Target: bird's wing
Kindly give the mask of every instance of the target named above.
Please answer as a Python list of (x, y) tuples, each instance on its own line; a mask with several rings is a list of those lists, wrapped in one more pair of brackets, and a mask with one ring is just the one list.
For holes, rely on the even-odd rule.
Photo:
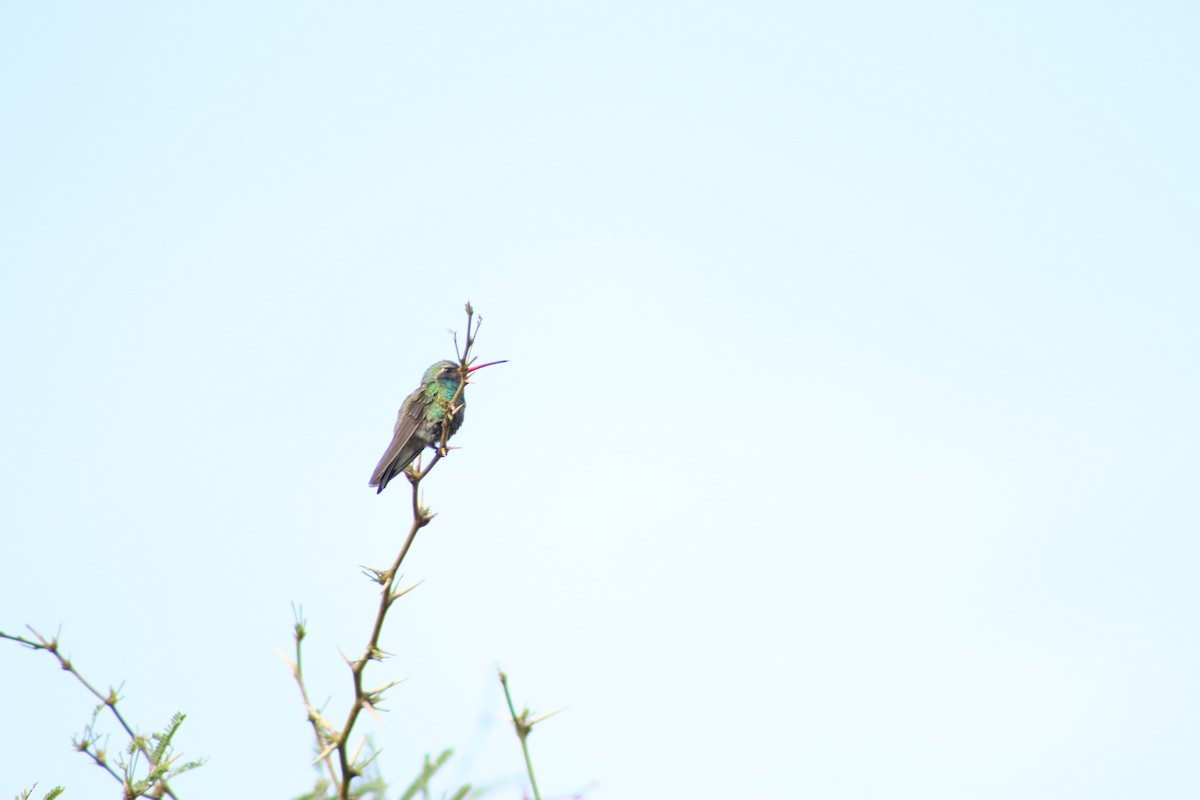
[(395, 426), (393, 438), (374, 471), (369, 486), (379, 486), (378, 491), (382, 491), (390, 480), (405, 469), (422, 450), (426, 444), (413, 436), (423, 417), (422, 389), (418, 389), (409, 396), (401, 406)]

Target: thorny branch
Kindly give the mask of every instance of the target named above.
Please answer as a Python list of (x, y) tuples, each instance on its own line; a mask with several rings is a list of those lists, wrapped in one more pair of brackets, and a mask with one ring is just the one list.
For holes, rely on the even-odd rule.
[(503, 670), (499, 670), (499, 679), (502, 685), (514, 728), (521, 744), (524, 758), (531, 787), (535, 800), (540, 800), (540, 796), (527, 743), (527, 738), (533, 729), (534, 725), (562, 711), (563, 708), (531, 718), (529, 708), (524, 708), (520, 714), (516, 712), (509, 689), (507, 675)]
[[(30, 626), (26, 626), (35, 638), (31, 640), (22, 636), (0, 632), (0, 639), (7, 639), (32, 649), (49, 653), (57, 659), (61, 668), (71, 674), (94, 696), (101, 702), (81, 737), (72, 741), (75, 749), (91, 758), (94, 763), (106, 771), (124, 787), (124, 797), (131, 799), (140, 796), (178, 799), (167, 783), (168, 773), (177, 774), (201, 763), (194, 762), (172, 771), (172, 765), (178, 756), (167, 756), (167, 749), (158, 734), (149, 737), (136, 733), (117, 707), (120, 698), (118, 690), (110, 687), (107, 694), (101, 692), (81, 675), (70, 659), (62, 655), (58, 636), (46, 637)], [(122, 765), (125, 772), (124, 776), (109, 763), (106, 749), (97, 746), (98, 738), (94, 731), (97, 716), (106, 707), (131, 741), (128, 749), (133, 759), (129, 765)], [(133, 780), (133, 769), (139, 754), (148, 760), (148, 777), (144, 786)], [(182, 715), (178, 715), (164, 735), (167, 743), (181, 720)], [(151, 746), (150, 738), (159, 742), (159, 746)]]
[[(351, 800), (351, 782), (362, 774), (366, 763), (357, 761), (362, 744), (352, 749), (350, 742), (351, 733), (363, 709), (374, 714), (386, 690), (396, 682), (370, 690), (364, 689), (364, 672), (369, 661), (380, 661), (388, 654), (380, 648), (379, 642), (386, 616), (394, 602), (415, 586), (395, 590), (400, 568), (412, 545), (419, 530), (430, 523), (436, 514), (422, 504), (420, 483), (452, 449), (448, 445), (453, 417), (462, 410), (461, 397), (468, 381), (471, 364), (476, 360), (472, 353), (481, 320), (467, 302), (467, 328), (465, 344), (460, 352), (456, 334), (454, 340), (460, 375), (458, 388), (449, 400), (440, 400), (442, 411), (442, 431), (434, 455), (422, 470), (420, 460), (404, 470), (412, 488), (412, 521), (402, 546), (391, 566), (385, 570), (364, 567), (364, 572), (381, 587), (378, 608), (365, 649), (358, 659), (347, 661), (352, 673), (354, 700), (340, 731), (325, 720), (309, 701), (300, 665), (300, 643), (304, 635), (304, 623), (298, 614), (295, 638), (297, 660), (288, 662), (297, 681), (316, 737), (319, 751), (318, 761), (324, 761), (337, 791), (338, 800)], [(335, 751), (337, 760), (336, 772), (331, 760)]]

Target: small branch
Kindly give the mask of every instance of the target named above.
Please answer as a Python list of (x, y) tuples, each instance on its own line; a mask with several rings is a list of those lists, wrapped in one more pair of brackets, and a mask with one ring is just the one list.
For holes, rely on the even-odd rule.
[(316, 762), (324, 762), (330, 777), (331, 783), (336, 785), (337, 779), (330, 756), (335, 746), (336, 732), (311, 703), (303, 677), (302, 668), (302, 641), (307, 634), (306, 621), (303, 617), (302, 608), (293, 605), (294, 624), (295, 662), (280, 654), (289, 665), (299, 688), (309, 721), (313, 728), (319, 754)]
[(551, 715), (549, 714), (533, 719), (529, 719), (530, 710), (526, 708), (518, 715), (513, 704), (507, 681), (507, 675), (500, 669), (499, 678), (504, 690), (505, 696), (513, 724), (521, 744), (527, 770), (535, 800), (540, 800), (540, 796), (536, 781), (527, 743), (527, 738), (535, 723)]
[[(118, 689), (110, 688), (107, 694), (102, 693), (83, 677), (70, 660), (62, 655), (58, 635), (49, 639), (27, 624), (35, 639), (0, 632), (0, 639), (6, 639), (35, 650), (41, 650), (54, 656), (62, 669), (70, 674), (101, 702), (81, 739), (73, 742), (75, 749), (89, 757), (125, 787), (125, 794), (130, 797), (144, 796), (177, 798), (166, 782), (166, 777), (176, 756), (166, 757), (166, 748), (151, 750), (147, 744), (147, 738), (136, 733), (117, 708), (119, 700)], [(94, 732), (96, 717), (102, 708), (107, 708), (130, 740), (129, 752), (132, 757), (129, 766), (121, 764), (126, 774), (122, 775), (108, 763), (106, 751), (94, 748), (97, 738)], [(140, 791), (133, 789), (133, 774), (139, 754), (145, 755), (149, 763), (147, 785), (139, 787)]]
[(460, 354), (458, 350), (457, 336), (455, 338), (455, 347), (459, 362), (459, 384), (452, 398), (442, 403), (443, 412), (441, 444), (437, 451), (439, 455), (446, 455), (449, 449), (447, 443), (451, 433), (451, 423), (454, 415), (461, 409), (460, 400), (469, 380), (470, 365), (475, 359), (471, 354), (483, 319), (475, 314), (472, 305), (468, 302), (465, 307), (467, 315), (467, 329), (465, 346)]

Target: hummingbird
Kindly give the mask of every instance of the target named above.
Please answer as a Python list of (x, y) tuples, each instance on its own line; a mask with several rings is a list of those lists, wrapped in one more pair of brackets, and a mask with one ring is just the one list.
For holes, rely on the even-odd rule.
[[(449, 423), (449, 433), (454, 434), (462, 424), (465, 406), (465, 393), (459, 391), (462, 375), (459, 364), (445, 359), (432, 364), (425, 372), (420, 386), (405, 399), (399, 410), (392, 440), (372, 474), (369, 485), (378, 487), (377, 494), (383, 491), (389, 482), (403, 471), (425, 447), (434, 447), (442, 435), (445, 410), (443, 403), (452, 401), (457, 393), (456, 410)], [(468, 374), (484, 367), (506, 362), (496, 361), (467, 368)]]

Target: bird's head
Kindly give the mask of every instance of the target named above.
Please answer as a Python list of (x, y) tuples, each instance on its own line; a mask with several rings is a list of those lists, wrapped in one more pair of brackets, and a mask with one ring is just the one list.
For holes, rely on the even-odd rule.
[[(461, 381), (462, 373), (460, 364), (447, 360), (442, 360), (430, 366), (426, 371), (422, 381), (425, 386), (436, 382), (445, 387), (456, 389)], [(501, 360), (483, 364), (471, 366), (465, 371), (469, 374), (479, 369), (506, 362)]]

